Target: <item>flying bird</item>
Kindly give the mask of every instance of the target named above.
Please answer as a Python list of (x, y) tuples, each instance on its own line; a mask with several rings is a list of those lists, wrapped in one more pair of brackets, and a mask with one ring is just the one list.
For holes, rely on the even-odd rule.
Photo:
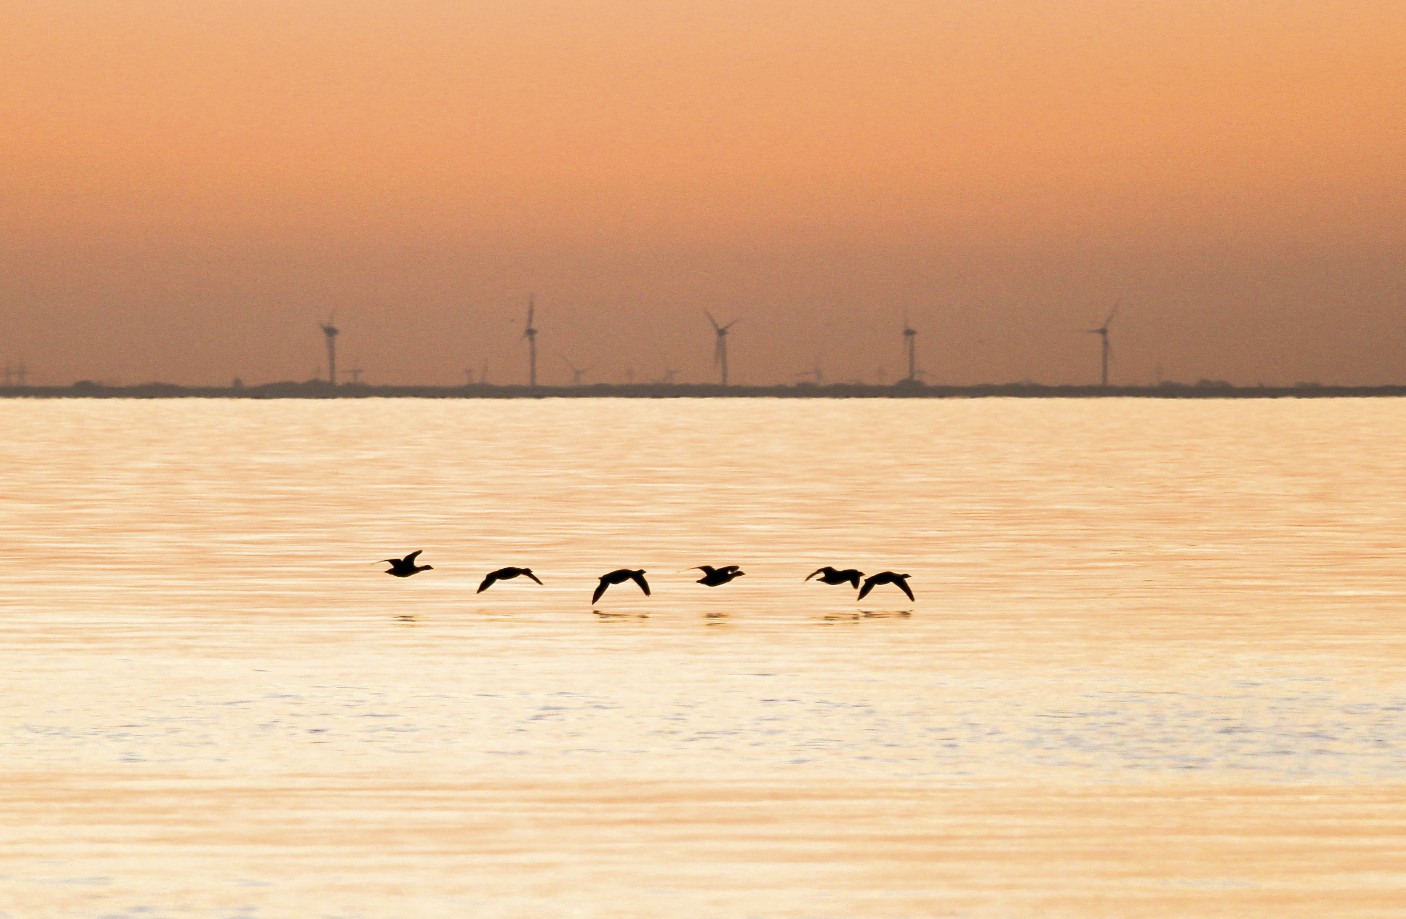
[(432, 570), (433, 566), (425, 565), (416, 565), (415, 558), (420, 555), (423, 550), (416, 550), (403, 558), (397, 559), (386, 559), (381, 561), (390, 564), (392, 568), (386, 569), (385, 573), (398, 577), (408, 577), (424, 570)]
[(910, 600), (915, 600), (914, 595), (907, 583), (908, 573), (900, 574), (889, 571), (885, 571), (866, 578), (858, 594), (858, 599), (863, 599), (874, 587), (885, 584), (894, 584), (904, 592)]
[(822, 583), (833, 585), (848, 583), (857, 590), (860, 586), (860, 580), (863, 576), (862, 572), (852, 569), (838, 570), (830, 566), (824, 566), (806, 577), (807, 581), (818, 576)]
[(499, 580), (506, 580), (522, 576), (524, 576), (539, 584), (543, 584), (529, 568), (505, 567), (487, 574), (476, 592), (481, 593)]
[(694, 569), (702, 571), (705, 575), (696, 582), (708, 586), (719, 586), (727, 583), (738, 577), (746, 574), (736, 565), (730, 565), (717, 568), (706, 565), (694, 566)]
[(646, 596), (650, 595), (650, 588), (644, 576), (646, 571), (640, 569), (619, 569), (603, 575), (599, 578), (599, 583), (592, 596), (592, 603), (597, 602), (609, 586), (622, 583), (627, 580), (634, 580)]

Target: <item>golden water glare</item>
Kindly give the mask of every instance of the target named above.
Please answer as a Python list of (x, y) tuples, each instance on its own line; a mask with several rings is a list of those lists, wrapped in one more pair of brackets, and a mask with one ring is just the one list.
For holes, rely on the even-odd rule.
[[(1398, 401), (608, 400), (254, 402), (175, 400), (4, 402), (0, 712), (0, 917), (567, 916), (976, 917), (1396, 916), (1406, 898), (1406, 602), (1403, 407)], [(910, 572), (916, 603), (885, 587), (865, 599), (802, 578), (821, 565)], [(652, 597), (621, 584), (591, 606), (596, 576), (616, 567), (647, 568)], [(374, 561), (417, 549), (435, 569), (402, 581)], [(749, 573), (723, 588), (700, 587), (690, 565), (734, 563)], [(485, 572), (530, 565), (545, 585), (520, 578), (474, 593)]]

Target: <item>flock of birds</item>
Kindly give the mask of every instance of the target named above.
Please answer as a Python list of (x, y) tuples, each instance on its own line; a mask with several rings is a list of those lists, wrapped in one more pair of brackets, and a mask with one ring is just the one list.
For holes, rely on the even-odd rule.
[[(896, 586), (911, 600), (916, 599), (907, 582), (910, 574), (885, 571), (866, 577), (857, 569), (838, 569), (825, 565), (807, 576), (806, 581), (816, 578), (822, 583), (830, 585), (848, 584), (858, 591), (857, 599), (862, 599), (878, 586), (889, 584)], [(647, 597), (652, 592), (645, 576), (645, 570), (621, 568), (601, 575), (590, 602), (596, 603), (609, 587), (632, 580)], [(722, 586), (747, 573), (736, 565), (719, 566), (700, 565), (693, 568), (704, 573), (696, 582), (709, 587)], [(430, 565), (419, 565), (416, 560), (423, 550), (417, 550), (401, 558), (393, 558), (380, 560), (392, 566), (384, 573), (403, 578), (434, 568)], [(500, 581), (525, 577), (541, 585), (542, 581), (529, 568), (506, 567), (487, 573), (476, 592), (481, 593)]]

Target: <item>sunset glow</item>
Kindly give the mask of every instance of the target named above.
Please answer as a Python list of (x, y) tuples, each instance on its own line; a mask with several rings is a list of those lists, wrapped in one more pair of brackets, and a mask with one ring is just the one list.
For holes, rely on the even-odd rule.
[(835, 379), (898, 369), (902, 313), (922, 328), (923, 364), (938, 382), (1089, 380), (1093, 344), (1075, 335), (1122, 299), (1119, 373), (1129, 382), (1150, 382), (1157, 366), (1171, 378), (1376, 383), (1406, 380), (1406, 338), (1398, 328), (1403, 289), (1406, 7), (1390, 3), (933, 3), (317, 2), (18, 2), (0, 10), (4, 182), (0, 186), (0, 357), (29, 362), (38, 381), (63, 384), (82, 377), (198, 383), (307, 378), (320, 359), (314, 320), (337, 309), (347, 350), (376, 381), (452, 384), (489, 357), (504, 382), (523, 375), (512, 358), (527, 294), (539, 297), (543, 345), (618, 381), (628, 366), (657, 377), (665, 363), (700, 381), (712, 372), (704, 307), (742, 316), (733, 357), (738, 380), (782, 383), (820, 359)]

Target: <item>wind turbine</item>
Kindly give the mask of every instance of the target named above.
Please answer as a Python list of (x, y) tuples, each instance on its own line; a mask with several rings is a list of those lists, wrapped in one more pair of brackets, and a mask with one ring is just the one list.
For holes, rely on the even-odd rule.
[(659, 379), (653, 382), (657, 385), (665, 385), (667, 386), (675, 384), (678, 370), (666, 366), (663, 372), (663, 376)]
[(340, 334), (340, 330), (334, 326), (335, 312), (333, 311), (326, 323), (319, 324), (325, 336), (328, 355), (328, 379), (331, 386), (335, 387), (337, 383), (336, 366), (336, 337)]
[(537, 385), (537, 360), (536, 339), (537, 331), (533, 325), (535, 306), (535, 297), (530, 295), (523, 336), (529, 343), (529, 385), (534, 389)]
[(705, 310), (705, 314), (714, 328), (716, 337), (714, 355), (714, 364), (720, 368), (721, 385), (726, 387), (728, 383), (727, 336), (730, 329), (738, 320), (733, 320), (724, 325), (720, 325), (710, 312)]
[(1101, 327), (1087, 330), (1090, 334), (1096, 334), (1101, 336), (1101, 385), (1105, 387), (1109, 385), (1109, 367), (1112, 350), (1109, 338), (1109, 328), (1118, 310), (1119, 302), (1116, 302)]
[(573, 374), (572, 386), (578, 387), (582, 385), (582, 377), (593, 368), (577, 368), (570, 360), (563, 356), (562, 359)]
[(908, 369), (907, 381), (911, 383), (918, 381), (918, 374), (916, 366), (916, 341), (917, 331), (910, 326), (908, 317), (905, 312), (903, 333), (907, 355)]
[(801, 372), (796, 375), (796, 379), (808, 378), (812, 379), (817, 386), (825, 386), (826, 380), (819, 358), (817, 358), (814, 368), (812, 370)]

